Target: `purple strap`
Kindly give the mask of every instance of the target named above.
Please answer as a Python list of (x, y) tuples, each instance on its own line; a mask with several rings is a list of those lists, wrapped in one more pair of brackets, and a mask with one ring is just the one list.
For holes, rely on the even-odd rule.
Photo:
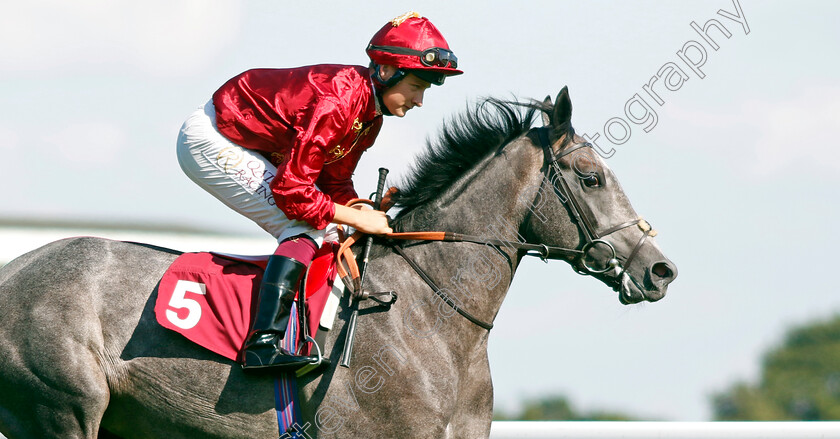
[[(290, 438), (304, 437), (299, 434), (289, 431), (295, 425), (299, 426), (302, 425), (302, 420), (299, 407), (300, 407), (297, 385), (294, 373), (285, 373), (279, 375), (275, 380), (275, 409), (277, 414), (279, 431), (281, 438)], [(282, 348), (295, 353), (298, 335), (297, 314), (297, 308), (295, 305), (291, 310), (286, 336), (281, 343)], [(290, 435), (285, 435), (288, 431)]]

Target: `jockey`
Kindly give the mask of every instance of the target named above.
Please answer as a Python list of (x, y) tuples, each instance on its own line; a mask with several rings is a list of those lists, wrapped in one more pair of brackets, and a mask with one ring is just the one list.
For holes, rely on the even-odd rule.
[(374, 35), (366, 49), (370, 62), (369, 67), (341, 65), (320, 65), (283, 69), (253, 69), (237, 75), (219, 88), (208, 103), (194, 112), (182, 126), (177, 143), (177, 153), (180, 166), (190, 179), (231, 208), (255, 222), (278, 240), (279, 246), (268, 262), (258, 296), (258, 308), (240, 356), (244, 370), (272, 368), (290, 372), (315, 361), (313, 357), (299, 356), (278, 346), (285, 333), (291, 308), (306, 267), (310, 264), (317, 249), (325, 239), (335, 235), (335, 224), (344, 224), (369, 234), (391, 233), (384, 211), (350, 209), (343, 204), (357, 196), (351, 178), (362, 153), (373, 144), (382, 124), (382, 115), (403, 117), (408, 110), (422, 106), (425, 90), (432, 85), (442, 85), (446, 77), (463, 73), (457, 69), (457, 60), (439, 30), (427, 19), (411, 11), (389, 22)]

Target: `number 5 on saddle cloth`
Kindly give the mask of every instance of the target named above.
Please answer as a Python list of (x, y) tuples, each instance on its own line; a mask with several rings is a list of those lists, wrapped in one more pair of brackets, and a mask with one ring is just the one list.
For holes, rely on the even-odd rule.
[[(203, 252), (183, 254), (176, 259), (163, 276), (158, 286), (155, 308), (156, 319), (162, 326), (177, 332), (193, 342), (231, 360), (236, 361), (249, 330), (252, 317), (256, 310), (256, 298), (263, 272), (269, 256), (241, 256)], [(297, 314), (306, 316), (305, 325), (302, 319), (290, 319), (290, 324), (299, 326), (286, 334), (296, 334), (295, 340), (284, 340), (284, 344), (302, 354), (321, 356), (321, 350), (314, 338), (323, 339), (325, 331), (331, 329), (342, 288), (332, 294), (336, 276), (335, 261), (337, 245), (326, 242), (317, 252), (305, 276), (305, 313), (301, 312), (299, 305)], [(299, 376), (315, 367), (307, 367)]]

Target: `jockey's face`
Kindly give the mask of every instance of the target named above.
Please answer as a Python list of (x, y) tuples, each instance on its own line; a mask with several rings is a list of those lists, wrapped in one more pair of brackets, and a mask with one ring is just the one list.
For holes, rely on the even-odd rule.
[[(429, 82), (425, 81), (414, 75), (409, 73), (401, 80), (396, 84), (385, 91), (382, 97), (383, 103), (392, 114), (398, 117), (403, 117), (407, 111), (415, 107), (421, 107), (423, 103), (424, 93), (431, 85)], [(393, 67), (389, 66), (382, 66), (382, 75), (387, 81), (386, 74), (389, 78), (393, 73)]]

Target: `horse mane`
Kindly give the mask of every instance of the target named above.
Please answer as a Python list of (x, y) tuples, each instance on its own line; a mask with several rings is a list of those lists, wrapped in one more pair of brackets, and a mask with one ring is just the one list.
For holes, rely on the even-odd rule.
[(409, 173), (398, 186), (399, 192), (393, 196), (396, 206), (402, 209), (397, 218), (437, 197), (477, 164), (481, 160), (491, 154), (499, 155), (507, 144), (530, 130), (538, 111), (551, 111), (551, 105), (539, 102), (526, 103), (505, 101), (494, 98), (486, 98), (473, 108), (466, 111), (441, 124), (439, 138), (427, 140), (427, 148), (409, 168)]

